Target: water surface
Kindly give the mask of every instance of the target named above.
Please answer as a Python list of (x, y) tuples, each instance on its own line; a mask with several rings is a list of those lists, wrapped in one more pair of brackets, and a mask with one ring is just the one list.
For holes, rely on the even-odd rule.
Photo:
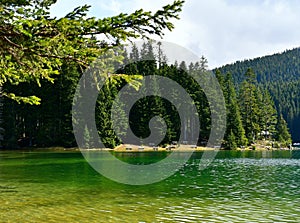
[[(206, 170), (200, 171), (198, 167), (202, 153), (194, 153), (189, 162), (173, 176), (161, 182), (145, 186), (133, 186), (120, 184), (107, 179), (92, 169), (79, 152), (0, 152), (0, 222), (300, 222), (300, 151), (283, 151), (263, 152), (247, 151), (243, 152), (231, 151), (221, 151), (215, 160)], [(115, 155), (126, 162), (137, 163), (144, 163), (155, 162), (165, 157), (167, 153), (120, 153)]]

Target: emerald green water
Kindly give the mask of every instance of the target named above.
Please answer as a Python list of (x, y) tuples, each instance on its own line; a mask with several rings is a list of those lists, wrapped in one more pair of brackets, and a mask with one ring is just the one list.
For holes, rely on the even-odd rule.
[[(246, 152), (221, 151), (209, 168), (199, 172), (198, 166), (202, 153), (195, 153), (187, 164), (173, 176), (161, 182), (152, 185), (142, 186), (133, 186), (118, 184), (103, 177), (91, 168), (79, 152), (0, 152), (0, 222), (300, 222), (300, 151)], [(121, 159), (131, 162), (141, 163), (154, 162), (163, 158), (167, 153), (125, 153), (116, 155)]]

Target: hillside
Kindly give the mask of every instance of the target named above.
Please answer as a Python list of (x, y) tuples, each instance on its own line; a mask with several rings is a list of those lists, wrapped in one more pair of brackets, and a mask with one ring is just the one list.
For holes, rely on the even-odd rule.
[(268, 89), (275, 103), (278, 113), (282, 113), (284, 118), (287, 120), (292, 136), (293, 140), (300, 140), (300, 134), (299, 128), (300, 124), (300, 48), (296, 48), (294, 49), (285, 51), (285, 52), (253, 59), (235, 62), (236, 63), (223, 66), (218, 69), (223, 73), (231, 73), (233, 77), (236, 87), (245, 79), (244, 75), (248, 68), (252, 68), (257, 76), (258, 85), (260, 85), (264, 88)]

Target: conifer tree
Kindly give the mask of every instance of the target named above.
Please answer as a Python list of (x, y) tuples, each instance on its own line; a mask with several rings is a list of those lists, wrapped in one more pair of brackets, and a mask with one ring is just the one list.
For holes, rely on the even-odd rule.
[(276, 132), (277, 116), (277, 112), (273, 101), (268, 91), (264, 90), (262, 94), (261, 91), (262, 90), (258, 91), (258, 102), (260, 110), (260, 116), (259, 120), (261, 132), (261, 137), (265, 139), (270, 139), (274, 138)]
[(256, 76), (251, 68), (249, 68), (245, 74), (245, 78), (246, 78), (241, 85), (239, 97), (241, 113), (243, 124), (244, 130), (245, 128), (245, 133), (249, 143), (254, 142), (257, 138), (260, 131), (259, 116), (259, 110), (257, 98), (257, 91), (255, 83), (256, 83)]
[[(225, 136), (225, 142), (227, 137), (227, 142), (235, 144), (240, 147), (241, 146), (245, 146), (247, 143), (247, 139), (245, 136), (245, 131), (242, 124), (242, 121), (238, 104), (237, 99), (236, 93), (233, 84), (232, 77), (230, 73), (229, 72), (226, 76), (224, 85), (225, 83), (226, 92), (225, 97), (227, 109), (227, 126)], [(233, 139), (232, 134), (236, 137), (234, 142), (229, 142)]]
[(287, 124), (282, 115), (280, 115), (278, 119), (277, 128), (277, 139), (283, 146), (287, 147), (291, 144), (292, 140), (291, 141), (291, 136), (288, 129)]
[[(151, 34), (162, 36), (165, 29), (171, 30), (175, 27), (169, 20), (173, 18), (179, 19), (178, 13), (182, 10), (183, 1), (177, 0), (172, 4), (164, 6), (163, 9), (154, 13), (145, 11), (141, 9), (129, 14), (122, 13), (116, 16), (100, 19), (86, 16), (90, 6), (86, 5), (76, 8), (61, 18), (51, 17), (50, 12), (50, 8), (57, 0), (43, 0), (39, 1), (31, 0), (23, 0), (9, 1), (5, 0), (1, 1), (0, 14), (0, 28), (1, 32), (0, 37), (0, 58), (0, 88), (6, 83), (11, 83), (16, 85), (20, 83), (33, 81), (40, 85), (42, 78), (53, 82), (53, 76), (59, 74), (59, 69), (64, 61), (70, 61), (78, 63), (82, 68), (86, 68), (93, 61), (107, 50), (115, 46), (120, 46), (127, 40), (140, 37), (144, 38)], [(19, 96), (4, 89), (1, 89), (1, 94), (18, 101), (22, 101), (33, 104), (39, 104), (41, 100), (31, 95)], [(94, 38), (98, 35), (104, 35), (106, 39)]]
[[(138, 10), (130, 14), (122, 13), (113, 17), (100, 19), (87, 17), (89, 6), (78, 7), (61, 18), (50, 18), (49, 7), (57, 1), (53, 0), (33, 1), (34, 0), (10, 1), (4, 0), (0, 8), (1, 19), (0, 30), (0, 44), (4, 46), (0, 50), (0, 97), (5, 96), (18, 102), (25, 102), (31, 104), (43, 104), (39, 107), (30, 107), (26, 105), (20, 105), (14, 102), (4, 99), (3, 113), (6, 145), (17, 146), (17, 140), (26, 137), (40, 146), (57, 145), (70, 146), (74, 145), (74, 137), (72, 133), (71, 116), (72, 101), (78, 80), (83, 71), (96, 58), (115, 46), (120, 46), (127, 40), (141, 37), (145, 38), (150, 34), (162, 36), (165, 29), (173, 30), (174, 26), (169, 20), (173, 18), (177, 18), (184, 1), (177, 1), (154, 13)], [(107, 112), (102, 119), (106, 130), (107, 145), (112, 145), (118, 142), (111, 130), (110, 114)], [(104, 109), (109, 107), (115, 95), (115, 89), (120, 86), (110, 86), (107, 95), (107, 100), (104, 104)], [(100, 34), (107, 36), (105, 40), (95, 37)], [(132, 73), (136, 75), (138, 70), (134, 65)], [(123, 76), (124, 82), (129, 82), (130, 77)], [(135, 59), (139, 59), (139, 55), (135, 55)], [(98, 105), (102, 101), (98, 100)]]
[(226, 118), (226, 130), (224, 138), (224, 145), (223, 145), (225, 149), (235, 149), (235, 148), (243, 146), (247, 144), (247, 139), (245, 136), (245, 132), (242, 123), (239, 106), (238, 104), (237, 97), (234, 87), (232, 77), (230, 73), (227, 73), (225, 76), (221, 74), (220, 70), (216, 70), (216, 76), (222, 88), (226, 104), (227, 115)]

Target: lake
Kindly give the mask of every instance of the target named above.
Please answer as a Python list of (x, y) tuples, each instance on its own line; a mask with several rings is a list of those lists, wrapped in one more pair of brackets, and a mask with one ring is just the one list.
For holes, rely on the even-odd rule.
[[(80, 152), (9, 152), (1, 151), (0, 156), (0, 222), (300, 222), (300, 151), (220, 151), (215, 159), (207, 169), (200, 171), (198, 167), (202, 153), (198, 152), (193, 154), (188, 163), (174, 175), (158, 183), (144, 186), (133, 186), (116, 183), (102, 176), (87, 163)], [(115, 153), (116, 156), (129, 162), (144, 163), (148, 160), (155, 162), (167, 156), (165, 152), (145, 153)]]

